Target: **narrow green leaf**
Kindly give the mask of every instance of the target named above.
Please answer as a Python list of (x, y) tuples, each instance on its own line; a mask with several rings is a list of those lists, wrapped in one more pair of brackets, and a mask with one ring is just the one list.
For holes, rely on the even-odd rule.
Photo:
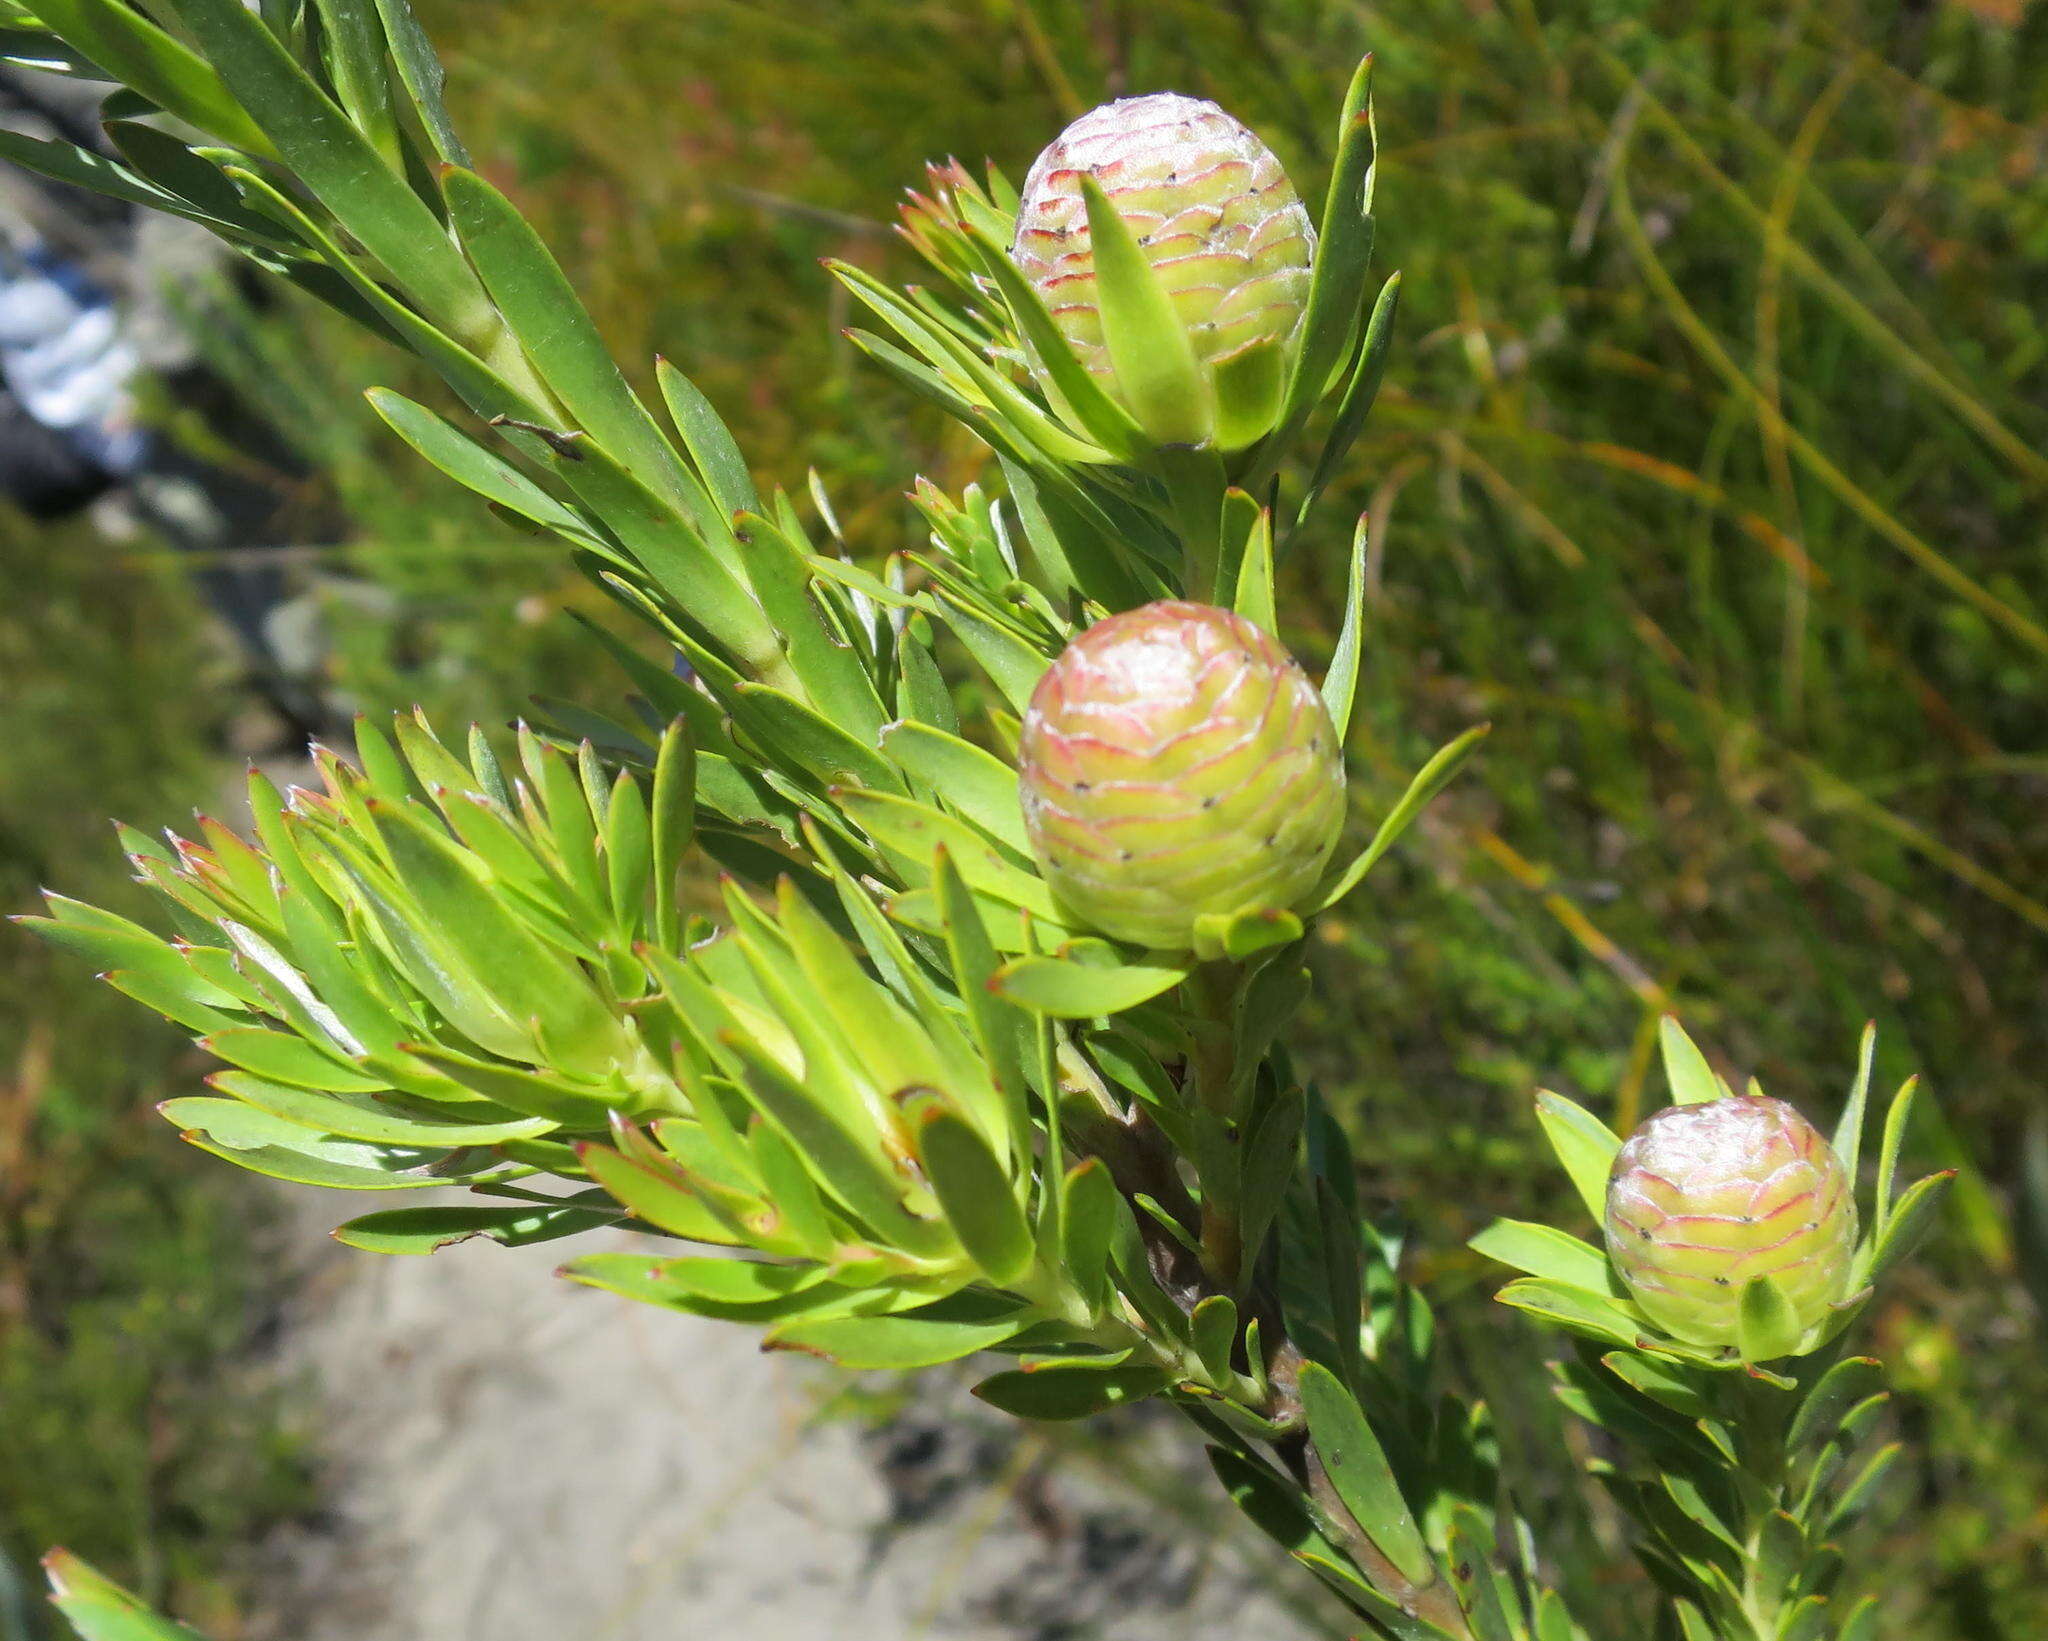
[(1301, 1369), (1301, 1403), (1317, 1453), (1345, 1507), (1366, 1535), (1411, 1584), (1426, 1584), (1436, 1577), (1436, 1567), (1387, 1460), (1387, 1456), (1352, 1396), (1335, 1374), (1318, 1362), (1310, 1362)]
[(1083, 1160), (1066, 1174), (1061, 1225), (1063, 1264), (1066, 1273), (1094, 1313), (1101, 1313), (1109, 1298), (1110, 1255), (1118, 1218), (1118, 1194), (1107, 1167), (1096, 1157)]
[(554, 1207), (523, 1203), (514, 1205), (451, 1205), (381, 1211), (347, 1222), (332, 1233), (336, 1240), (359, 1250), (389, 1255), (426, 1255), (450, 1245), (481, 1236), (508, 1246), (525, 1246), (557, 1239), (616, 1222), (618, 1215), (601, 1207), (570, 1205)]
[(1633, 1351), (1613, 1350), (1600, 1357), (1603, 1365), (1632, 1389), (1685, 1418), (1695, 1421), (1711, 1417), (1714, 1408), (1685, 1369)]
[(851, 1317), (777, 1327), (764, 1341), (765, 1349), (802, 1351), (851, 1370), (883, 1370), (904, 1371), (951, 1362), (1007, 1342), (1034, 1319), (1026, 1312), (1003, 1319), (985, 1322), (946, 1321), (909, 1317)]
[(1547, 1226), (1502, 1218), (1469, 1240), (1468, 1245), (1477, 1252), (1520, 1271), (1597, 1292), (1605, 1292), (1610, 1285), (1609, 1264), (1605, 1253), (1580, 1239)]
[(741, 683), (731, 704), (734, 718), (749, 733), (769, 744), (791, 773), (803, 775), (822, 785), (845, 785), (897, 792), (903, 785), (892, 763), (794, 696), (764, 684)]
[(967, 232), (979, 254), (984, 273), (998, 286), (1019, 332), (1049, 380), (1051, 397), (1107, 452), (1129, 461), (1142, 453), (1145, 441), (1137, 424), (1076, 357), (1035, 288), (1019, 273), (1006, 248), (972, 225)]
[(654, 777), (651, 828), (654, 907), (653, 938), (665, 949), (673, 950), (678, 943), (679, 927), (676, 898), (678, 873), (694, 839), (697, 755), (687, 718), (677, 715), (664, 732), (657, 755)]
[(1803, 1331), (1779, 1284), (1768, 1275), (1751, 1278), (1744, 1286), (1740, 1299), (1737, 1323), (1738, 1346), (1745, 1361), (1762, 1364), (1783, 1357), (1796, 1348)]
[(1361, 513), (1353, 535), (1340, 636), (1320, 689), (1335, 729), (1337, 747), (1346, 745), (1361, 667), (1364, 623), (1365, 573), (1368, 555), (1370, 514)]
[(1878, 1450), (1853, 1480), (1844, 1488), (1829, 1514), (1823, 1531), (1831, 1535), (1857, 1516), (1868, 1505), (1872, 1496), (1903, 1450), (1901, 1443), (1890, 1443)]
[(1496, 1295), (1498, 1302), (1532, 1313), (1568, 1331), (1612, 1345), (1636, 1348), (1643, 1344), (1644, 1325), (1620, 1303), (1605, 1294), (1543, 1278), (1521, 1278), (1509, 1284)]
[(1937, 1222), (1942, 1205), (1956, 1176), (1952, 1169), (1921, 1179), (1903, 1193), (1890, 1214), (1885, 1217), (1882, 1228), (1871, 1236), (1868, 1268), (1860, 1273), (1863, 1282), (1873, 1282), (1915, 1252)]
[(1132, 232), (1091, 172), (1080, 178), (1089, 228), (1103, 337), (1123, 401), (1152, 442), (1162, 445), (1201, 445), (1211, 438), (1215, 427), (1213, 389), (1193, 349), (1192, 340)]
[(1540, 1091), (1535, 1102), (1537, 1118), (1551, 1146), (1596, 1224), (1603, 1223), (1608, 1177), (1622, 1142), (1598, 1119), (1570, 1100), (1549, 1091)]
[(707, 1203), (680, 1171), (637, 1162), (601, 1144), (580, 1146), (578, 1156), (592, 1178), (641, 1221), (686, 1240), (725, 1245), (736, 1240), (723, 1219)]
[(383, 21), (393, 62), (440, 160), (462, 166), (470, 163), (468, 152), (454, 131), (443, 102), (444, 70), (406, 0), (375, 0)]
[(1883, 1366), (1873, 1357), (1850, 1357), (1836, 1363), (1810, 1388), (1787, 1429), (1786, 1446), (1793, 1450), (1835, 1438), (1846, 1410), (1881, 1391), (1883, 1384)]
[(120, 83), (137, 91), (151, 103), (230, 144), (269, 157), (277, 152), (212, 65), (148, 19), (142, 11), (114, 0), (34, 0), (28, 8), (39, 22)]
[(1898, 1163), (1918, 1089), (1918, 1076), (1907, 1079), (1895, 1096), (1887, 1112), (1882, 1135), (1874, 1202), (1874, 1236), (1881, 1238), (1894, 1212), (1894, 1196)]
[(1013, 960), (997, 970), (990, 983), (997, 994), (1025, 1009), (1059, 1018), (1085, 1019), (1116, 1014), (1135, 1007), (1171, 989), (1186, 977), (1186, 968), (1135, 963), (1106, 968), (1055, 956), (1025, 956)]
[(1301, 341), (1286, 399), (1287, 421), (1296, 425), (1324, 390), (1341, 357), (1360, 305), (1372, 244), (1369, 189), (1374, 157), (1371, 106), (1373, 59), (1368, 55), (1355, 70), (1341, 114), (1337, 154), (1324, 207)]
[(1239, 1314), (1235, 1303), (1228, 1295), (1212, 1294), (1199, 1302), (1191, 1313), (1189, 1334), (1195, 1351), (1213, 1383), (1227, 1383), (1233, 1370), (1232, 1356), (1237, 1339)]
[(385, 64), (385, 43), (381, 17), (373, 0), (311, 0), (321, 21), (320, 40), (334, 94), (353, 122), (393, 169), (403, 169), (404, 153)]
[(1519, 1641), (1502, 1598), (1494, 1564), (1497, 1558), (1494, 1532), (1484, 1518), (1468, 1504), (1460, 1502), (1452, 1506), (1447, 1566), (1461, 1606), (1472, 1624), (1474, 1641)]
[(1022, 1043), (1023, 1017), (993, 986), (999, 958), (955, 858), (943, 846), (933, 855), (932, 878), (956, 985), (1005, 1118), (1002, 1129), (991, 1137), (1004, 1147), (1013, 1164), (1031, 1155), (1032, 1137)]
[(1660, 1054), (1674, 1103), (1681, 1105), (1710, 1102), (1728, 1096), (1729, 1090), (1714, 1072), (1702, 1053), (1673, 1015), (1666, 1014), (1659, 1021)]
[(385, 388), (371, 388), (365, 396), (374, 411), (393, 431), (432, 465), (476, 493), (526, 519), (605, 552), (610, 551), (582, 517), (517, 470), (431, 411)]
[(656, 362), (658, 384), (673, 421), (709, 491), (722, 508), (728, 520), (742, 511), (760, 513), (760, 501), (743, 457), (728, 427), (699, 388), (664, 358)]
[(118, 1586), (87, 1563), (67, 1551), (57, 1549), (43, 1559), (51, 1590), (51, 1600), (82, 1641), (206, 1641), (197, 1631), (150, 1612), (137, 1597)]
[(949, 806), (992, 837), (1025, 855), (1030, 849), (1022, 819), (1016, 770), (989, 752), (927, 722), (908, 720), (889, 725), (881, 735), (881, 749), (914, 779), (930, 787)]
[(1874, 1066), (1876, 1027), (1873, 1021), (1866, 1023), (1859, 1046), (1858, 1069), (1833, 1137), (1833, 1148), (1840, 1159), (1853, 1192), (1857, 1178), (1870, 1083)]
[(711, 552), (736, 563), (727, 523), (702, 485), (690, 475), (605, 348), (595, 325), (546, 245), (505, 196), (473, 171), (451, 166), (443, 173), (443, 190), (458, 233), (492, 297), (535, 369), (581, 427), (656, 495), (672, 499), (698, 525)]
[(606, 814), (605, 849), (608, 894), (613, 915), (622, 931), (639, 928), (650, 887), (653, 869), (653, 842), (648, 808), (638, 784), (629, 770), (620, 770), (612, 786)]
[[(1272, 514), (1241, 491), (1232, 490), (1230, 500), (1241, 498), (1249, 504), (1242, 543), (1236, 550), (1236, 576), (1230, 607), (1268, 634), (1277, 634), (1278, 626), (1273, 576)], [(1230, 514), (1226, 503), (1226, 519)]]
[(488, 336), (496, 322), (476, 279), (431, 209), (378, 155), (374, 148), (240, 0), (177, 0), (177, 7), (238, 105), (254, 115), (286, 165), (433, 319), (465, 340)]
[(1072, 1421), (1148, 1398), (1165, 1389), (1171, 1380), (1165, 1370), (1149, 1364), (1099, 1366), (1084, 1359), (1054, 1361), (1033, 1368), (1000, 1372), (972, 1387), (973, 1395), (1011, 1416), (1040, 1421)]
[(1373, 306), (1359, 354), (1297, 513), (1299, 524), (1343, 466), (1375, 402), (1386, 371), (1399, 304), (1402, 276), (1398, 271), (1385, 282)]
[(927, 1178), (959, 1240), (975, 1263), (999, 1287), (1013, 1286), (1031, 1270), (1036, 1252), (1033, 1238), (1006, 1171), (974, 1127), (944, 1107), (935, 1105), (917, 1120), (916, 1146)]
[(1492, 727), (1485, 723), (1465, 732), (1436, 753), (1415, 776), (1401, 798), (1383, 820), (1366, 849), (1346, 867), (1326, 877), (1315, 898), (1316, 910), (1325, 910), (1341, 901), (1352, 891), (1434, 797), (1450, 782)]
[(460, 1183), (473, 1173), (446, 1169), (446, 1150), (393, 1147), (328, 1138), (236, 1100), (189, 1097), (164, 1102), (159, 1109), (188, 1142), (249, 1170), (294, 1182), (344, 1189), (406, 1189)]

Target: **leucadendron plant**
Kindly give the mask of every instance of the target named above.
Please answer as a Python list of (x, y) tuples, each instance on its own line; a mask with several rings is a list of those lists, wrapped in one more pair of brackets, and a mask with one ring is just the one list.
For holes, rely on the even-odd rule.
[[(163, 897), (160, 931), (55, 895), (36, 929), (99, 964), (110, 983), (190, 1030), (222, 1068), (163, 1112), (192, 1143), (262, 1174), (384, 1196), (336, 1233), (355, 1248), (415, 1255), (468, 1236), (526, 1245), (622, 1226), (669, 1242), (571, 1257), (565, 1275), (660, 1307), (728, 1320), (846, 1369), (911, 1369), (991, 1354), (975, 1394), (1024, 1419), (1070, 1419), (1153, 1398), (1185, 1415), (1229, 1497), (1372, 1632), (1404, 1641), (1637, 1641), (1596, 1590), (1565, 1594), (1501, 1475), (1490, 1417), (1439, 1374), (1431, 1308), (1405, 1278), (1400, 1239), (1363, 1211), (1349, 1142), (1284, 1049), (1313, 919), (1353, 893), (1478, 743), (1482, 725), (1437, 753), (1356, 851), (1343, 851), (1343, 750), (1360, 678), (1362, 540), (1335, 651), (1317, 684), (1286, 649), (1273, 566), (1360, 430), (1384, 368), (1398, 281), (1371, 288), (1372, 130), (1367, 67), (1352, 84), (1317, 220), (1263, 142), (1214, 105), (1161, 94), (1096, 110), (1051, 143), (1023, 190), (941, 166), (903, 225), (951, 294), (837, 272), (888, 332), (853, 340), (990, 446), (1001, 482), (954, 497), (918, 484), (924, 537), (880, 563), (855, 563), (753, 474), (707, 399), (671, 364), (656, 366), (663, 418), (627, 384), (546, 248), (506, 197), (470, 167), (406, 0), (4, 0), (10, 61), (120, 82), (102, 105), (111, 154), (0, 132), (0, 154), (50, 175), (190, 219), (438, 371), (462, 419), (375, 389), (375, 409), (417, 453), (497, 508), (552, 534), (650, 636), (645, 650), (604, 635), (625, 680), (615, 714), (549, 708), (509, 734), (362, 723), (351, 757), (317, 748), (318, 791), (250, 779), (253, 839), (203, 819), (192, 838), (121, 834), (139, 878)], [(1665, 1044), (1680, 1105), (1627, 1144), (1550, 1095), (1539, 1112), (1612, 1254), (1553, 1229), (1504, 1223), (1479, 1246), (1526, 1273), (1500, 1296), (1583, 1346), (1559, 1368), (1569, 1408), (1605, 1431), (1603, 1473), (1684, 1641), (1868, 1641), (1875, 1616), (1836, 1597), (1835, 1529), (1868, 1497), (1883, 1454), (1842, 1486), (1842, 1466), (1881, 1399), (1876, 1363), (1842, 1354), (1843, 1328), (1932, 1216), (1940, 1181), (1892, 1194), (1905, 1102), (1893, 1107), (1863, 1242), (1850, 1204), (1870, 1055), (1831, 1150), (1786, 1106), (1727, 1092), (1674, 1025)], [(58, 1606), (93, 1641), (182, 1635), (74, 1559), (54, 1557)]]

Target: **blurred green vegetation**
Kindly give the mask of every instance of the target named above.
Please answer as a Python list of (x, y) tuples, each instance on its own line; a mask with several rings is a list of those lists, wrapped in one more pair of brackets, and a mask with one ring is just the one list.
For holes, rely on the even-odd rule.
[[(308, 1504), (304, 1467), (271, 1389), (242, 1366), (275, 1305), (249, 1249), (263, 1216), (248, 1188), (174, 1140), (151, 1106), (201, 1076), (205, 1059), (179, 1035), (38, 942), (10, 939), (0, 947), (0, 1554), (22, 1568), (57, 1541), (104, 1561), (204, 1622), (231, 1618), (246, 1549), (262, 1526)], [(114, 550), (83, 528), (40, 530), (0, 517), (0, 661), (6, 732), (0, 736), (0, 908), (27, 911), (44, 884), (143, 915), (106, 816), (117, 813), (143, 827), (186, 823), (194, 804), (212, 805), (226, 671), (203, 647), (205, 628), (180, 575)]]
[[(2048, 1232), (2021, 1159), (2047, 1154), (2048, 530), (2048, 5), (2041, 0), (1810, 0), (1783, 7), (1606, 0), (841, 0), (502, 0), (488, 9), (430, 0), (424, 18), (451, 61), (451, 96), (480, 164), (535, 216), (631, 367), (675, 357), (732, 420), (758, 471), (798, 490), (815, 467), (857, 551), (907, 545), (913, 474), (953, 489), (982, 474), (982, 454), (856, 363), (821, 255), (918, 276), (881, 225), (929, 155), (993, 156), (1014, 178), (1062, 121), (1105, 96), (1166, 86), (1215, 97), (1263, 130), (1313, 198), (1344, 73), (1363, 49), (1379, 53), (1380, 266), (1407, 270), (1397, 363), (1344, 484), (1293, 546), (1293, 640), (1315, 652), (1355, 513), (1373, 517), (1371, 684), (1354, 753), (1363, 823), (1428, 747), (1481, 717), (1496, 727), (1481, 761), (1366, 899), (1326, 926), (1308, 1063), (1353, 1119), (1378, 1192), (1409, 1215), (1474, 1375), (1496, 1399), (1543, 1510), (1568, 1498), (1568, 1435), (1544, 1410), (1529, 1336), (1483, 1301), (1491, 1282), (1459, 1246), (1491, 1213), (1576, 1214), (1536, 1161), (1527, 1094), (1552, 1083), (1626, 1124), (1647, 1104), (1654, 1017), (1675, 1006), (1733, 1069), (1831, 1115), (1865, 1017), (1879, 1019), (1882, 1077), (1923, 1069), (1942, 1110), (1913, 1137), (1923, 1162), (1964, 1170), (1948, 1231), (1874, 1322), (1903, 1396), (1890, 1528), (1867, 1560), (1898, 1638), (2048, 1635)], [(601, 700), (619, 682), (561, 611), (610, 619), (547, 546), (512, 532), (391, 447), (354, 397), (369, 380), (419, 387), (402, 363), (294, 307), (218, 342), (219, 359), (319, 470), (320, 504), (351, 521), (325, 592), (332, 688), (354, 703), (506, 718), (534, 691)], [(99, 748), (40, 809), (66, 836), (64, 883), (96, 891), (82, 819), (112, 810), (205, 726), (89, 718), (70, 742)], [(68, 991), (42, 1011), (107, 1045), (145, 1028), (115, 1001)], [(1598, 1518), (1564, 1543), (1582, 1585), (1620, 1578)], [(117, 777), (118, 745), (156, 749)]]

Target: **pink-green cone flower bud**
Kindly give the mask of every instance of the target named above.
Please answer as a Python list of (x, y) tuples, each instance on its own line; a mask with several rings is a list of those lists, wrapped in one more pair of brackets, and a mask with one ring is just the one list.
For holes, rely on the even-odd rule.
[(1772, 1277), (1802, 1329), (1811, 1328), (1844, 1293), (1859, 1223), (1850, 1180), (1832, 1147), (1796, 1109), (1765, 1096), (1740, 1096), (1664, 1108), (1645, 1120), (1621, 1148), (1611, 1170), (1604, 1217), (1608, 1250), (1635, 1301), (1648, 1316), (1679, 1339), (1706, 1346), (1734, 1345), (1742, 1290), (1756, 1276)]
[(1212, 102), (1159, 92), (1103, 105), (1075, 120), (1038, 158), (1027, 175), (1017, 216), (1012, 259), (1043, 298), (1055, 323), (1088, 369), (1117, 391), (1102, 324), (1094, 254), (1080, 177), (1091, 172), (1134, 235), (1188, 332), (1196, 359), (1210, 378), (1266, 348), (1271, 368), (1247, 369), (1245, 381), (1223, 384), (1225, 391), (1258, 396), (1258, 407), (1223, 406), (1222, 426), (1244, 444), (1270, 427), (1269, 396), (1300, 332), (1311, 282), (1316, 236), (1307, 212), (1275, 155), (1255, 134)]
[(1114, 937), (1157, 949), (1188, 950), (1198, 916), (1268, 907), (1293, 908), (1314, 888), (1337, 841), (1345, 809), (1343, 767), (1334, 726), (1319, 692), (1284, 648), (1249, 620), (1222, 608), (1164, 600), (1101, 621), (1074, 640), (1037, 685), (1024, 720), (1020, 757), (1023, 816), (1040, 870), (1060, 901), (1090, 925)]

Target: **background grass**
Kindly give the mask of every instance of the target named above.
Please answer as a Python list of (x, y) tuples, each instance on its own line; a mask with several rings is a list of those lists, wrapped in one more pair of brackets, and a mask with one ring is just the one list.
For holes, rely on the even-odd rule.
[[(1864, 1018), (1879, 1019), (1883, 1078), (1923, 1069), (1941, 1108), (1913, 1136), (1922, 1163), (1964, 1170), (1944, 1237), (1873, 1318), (1901, 1390), (1891, 1526), (1865, 1559), (1901, 1638), (2048, 1634), (2048, 1381), (2040, 1306), (2048, 1291), (2048, 1013), (2041, 984), (2048, 937), (2048, 339), (2048, 5), (1811, 0), (1808, 4), (1283, 0), (839, 0), (503, 1), (489, 8), (425, 4), (478, 160), (537, 218), (629, 364), (677, 358), (731, 418), (757, 469), (797, 490), (815, 467), (859, 551), (907, 544), (914, 473), (953, 489), (981, 472), (981, 452), (855, 365), (823, 254), (916, 276), (879, 224), (931, 152), (993, 157), (1015, 177), (1061, 121), (1107, 95), (1169, 86), (1216, 97), (1263, 131), (1312, 190), (1348, 64), (1380, 54), (1380, 266), (1406, 269), (1401, 347), (1366, 440), (1288, 561), (1301, 649), (1325, 645), (1352, 515), (1370, 512), (1375, 543), (1369, 688), (1353, 758), (1363, 823), (1428, 747), (1479, 717), (1497, 725), (1483, 760), (1370, 895), (1324, 926), (1311, 1063), (1354, 1119), (1379, 1194), (1417, 1221), (1420, 1256), (1549, 1507), (1575, 1497), (1520, 1326), (1483, 1302), (1490, 1281), (1459, 1246), (1492, 1212), (1575, 1214), (1536, 1160), (1527, 1094), (1547, 1082), (1627, 1123), (1646, 1106), (1655, 1015), (1677, 1007), (1728, 1067), (1831, 1116)], [(292, 308), (217, 345), (318, 471), (316, 507), (351, 520), (326, 593), (335, 689), (357, 702), (504, 717), (529, 690), (599, 699), (618, 685), (562, 611), (607, 617), (544, 546), (498, 525), (388, 448), (353, 401), (365, 381), (410, 381), (391, 358)], [(99, 776), (29, 806), (71, 820), (120, 806)], [(1598, 1519), (1569, 1539), (1581, 1583), (1613, 1575)], [(65, 995), (21, 1017), (69, 1021), (128, 1015)], [(115, 749), (131, 727), (96, 719), (70, 733)], [(203, 742), (195, 720), (150, 744)]]

